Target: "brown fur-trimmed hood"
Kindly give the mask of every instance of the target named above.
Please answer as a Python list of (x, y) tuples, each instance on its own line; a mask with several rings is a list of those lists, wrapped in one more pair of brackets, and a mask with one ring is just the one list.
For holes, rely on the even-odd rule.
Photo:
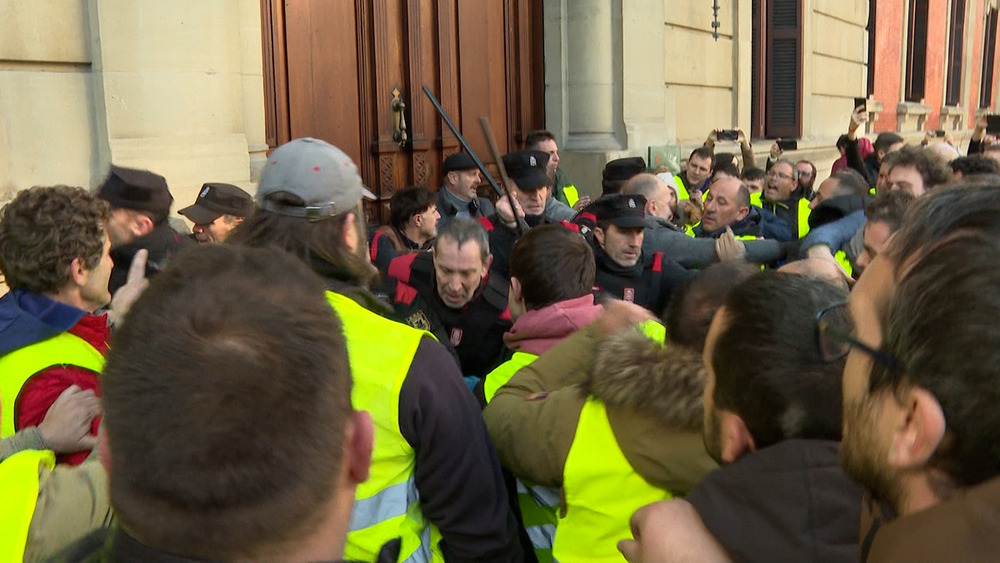
[(683, 347), (667, 344), (662, 346), (633, 329), (622, 331), (606, 339), (597, 349), (592, 370), (584, 387), (588, 393), (602, 400), (609, 406), (629, 408), (659, 418), (666, 425), (680, 431), (699, 431), (702, 426), (702, 399), (705, 383), (705, 369), (700, 355)]

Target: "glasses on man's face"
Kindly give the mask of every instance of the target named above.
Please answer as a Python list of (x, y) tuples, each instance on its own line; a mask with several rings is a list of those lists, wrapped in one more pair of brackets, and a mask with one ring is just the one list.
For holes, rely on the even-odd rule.
[(897, 360), (890, 354), (876, 349), (861, 342), (851, 336), (854, 327), (847, 303), (845, 302), (833, 305), (820, 311), (816, 318), (816, 333), (821, 359), (826, 362), (832, 362), (844, 357), (853, 347), (869, 355), (876, 361), (891, 368), (895, 368), (899, 365)]
[(776, 177), (783, 180), (788, 180), (792, 179), (792, 175), (781, 173), (775, 172), (772, 170), (767, 173), (767, 175), (772, 177)]

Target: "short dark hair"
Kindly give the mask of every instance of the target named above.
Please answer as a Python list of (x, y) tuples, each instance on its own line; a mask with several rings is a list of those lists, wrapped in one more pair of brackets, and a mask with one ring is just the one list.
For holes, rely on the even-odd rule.
[(730, 290), (743, 281), (759, 271), (755, 266), (742, 261), (731, 261), (711, 265), (683, 282), (673, 294), (669, 307), (665, 313), (664, 322), (667, 328), (671, 344), (682, 346), (700, 353), (704, 349), (705, 341), (714, 315), (723, 304)]
[(891, 388), (913, 386), (928, 390), (939, 402), (946, 420), (946, 433), (927, 465), (940, 470), (960, 486), (972, 486), (1000, 474), (1000, 411), (996, 407), (1000, 399), (1000, 332), (996, 320), (1000, 313), (1000, 244), (994, 236), (976, 231), (964, 231), (933, 246), (904, 274), (890, 303), (884, 326), (886, 350), (901, 363), (899, 368), (873, 367), (869, 388), (874, 393)]
[(897, 264), (902, 263), (924, 249), (957, 232), (976, 231), (1000, 240), (1000, 180), (991, 176), (964, 181), (956, 185), (917, 198), (909, 208), (900, 227), (885, 252)]
[(732, 176), (739, 176), (738, 167), (732, 163), (735, 157), (736, 159), (737, 154), (730, 152), (720, 152), (714, 154), (712, 169), (713, 175), (719, 168), (723, 168), (728, 165), (737, 168), (737, 174), (729, 174)]
[(736, 165), (735, 165), (730, 162), (726, 162), (722, 163), (717, 163), (712, 172), (713, 177), (716, 173), (721, 172), (731, 177), (735, 178), (739, 178), (740, 174), (739, 170)]
[[(228, 244), (250, 247), (278, 247), (298, 257), (314, 270), (324, 275), (333, 268), (348, 278), (341, 281), (364, 287), (370, 287), (378, 278), (378, 270), (370, 263), (364, 237), (366, 232), (364, 213), (360, 205), (334, 216), (317, 221), (310, 221), (303, 218), (292, 217), (261, 209), (234, 229), (227, 240)], [(349, 213), (355, 216), (361, 242), (357, 251), (351, 251), (343, 242), (342, 233)]]
[(546, 141), (555, 141), (555, 136), (550, 132), (546, 130), (536, 130), (528, 133), (524, 141), (524, 149), (535, 149), (542, 143)]
[(908, 167), (914, 167), (921, 176), (923, 181), (925, 190), (931, 190), (939, 186), (946, 184), (952, 180), (952, 174), (950, 168), (936, 156), (919, 146), (905, 146), (894, 153), (892, 168), (901, 166)]
[(449, 239), (455, 242), (460, 247), (467, 242), (473, 242), (479, 247), (482, 260), (485, 264), (490, 255), (490, 251), (489, 236), (484, 227), (479, 221), (469, 218), (462, 218), (456, 217), (446, 225), (444, 229), (438, 232), (438, 235), (435, 240), (433, 246), (436, 250), (442, 240)]
[(815, 315), (824, 308), (846, 300), (847, 292), (823, 281), (801, 275), (766, 271), (752, 276), (731, 290), (723, 305), (727, 322), (715, 344), (711, 360), (715, 378), (713, 399), (717, 408), (734, 412), (744, 421), (758, 449), (789, 439), (816, 439), (839, 440), (841, 435), (841, 383), (844, 361), (824, 362), (816, 342)]
[(112, 505), (124, 526), (152, 547), (195, 558), (227, 560), (277, 555), (274, 551), (314, 531), (335, 489), (333, 485), (341, 468), (344, 435), (351, 411), (351, 375), (340, 321), (324, 297), (324, 283), (300, 261), (280, 250), (241, 248), (224, 245), (201, 245), (175, 257), (133, 306), (110, 351), (102, 380), (104, 422), (111, 451), (110, 494)]
[(0, 211), (0, 268), (6, 284), (12, 289), (21, 289), (37, 293), (52, 293), (64, 287), (71, 279), (69, 266), (75, 258), (81, 258), (87, 268), (95, 268), (102, 258), (106, 239), (106, 224), (110, 213), (108, 203), (82, 188), (60, 185), (49, 187), (36, 186), (22, 191)]
[(916, 198), (913, 194), (900, 190), (896, 190), (879, 194), (865, 207), (865, 215), (868, 222), (884, 222), (890, 227), (890, 231), (894, 232), (899, 229), (906, 212), (910, 205)]
[(846, 149), (850, 142), (850, 139), (847, 134), (841, 134), (838, 138), (835, 145), (836, 149)]
[(710, 163), (710, 168), (714, 168), (716, 160), (714, 150), (710, 148), (705, 146), (701, 146), (693, 150), (689, 155), (688, 160), (696, 156), (702, 159), (709, 159), (711, 164)]
[(509, 268), (510, 276), (518, 279), (521, 283), (523, 299), (528, 310), (539, 309), (558, 302), (576, 298), (592, 293), (596, 269), (596, 263), (592, 248), (582, 236), (560, 225), (543, 225), (530, 229), (515, 243), (510, 257)]
[(980, 154), (971, 154), (973, 155), (959, 157), (951, 161), (949, 164), (953, 172), (961, 173), (963, 177), (980, 174), (996, 174), (1000, 173), (1000, 167), (997, 162), (993, 159)]
[(837, 180), (838, 185), (832, 197), (847, 196), (857, 196), (862, 197), (868, 195), (870, 188), (866, 179), (860, 173), (853, 169), (847, 168), (833, 174), (831, 177)]
[(394, 193), (390, 201), (390, 224), (398, 230), (402, 231), (407, 225), (413, 216), (426, 211), (430, 206), (435, 204), (435, 196), (427, 187), (417, 186), (402, 188)]
[(892, 145), (904, 142), (905, 140), (898, 134), (891, 132), (883, 132), (878, 135), (873, 145), (876, 152), (880, 151), (887, 152)]
[(763, 180), (766, 176), (766, 172), (762, 169), (755, 167), (745, 167), (740, 176), (742, 180), (750, 180), (748, 181)]

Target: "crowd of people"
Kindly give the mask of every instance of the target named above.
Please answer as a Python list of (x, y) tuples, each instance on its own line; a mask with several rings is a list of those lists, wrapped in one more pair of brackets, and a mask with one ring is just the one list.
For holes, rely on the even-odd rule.
[[(631, 156), (606, 164), (600, 197), (588, 197), (561, 171), (555, 136), (543, 130), (527, 135), (524, 149), (504, 155), (505, 195), (495, 200), (478, 193), (483, 173), (469, 154), (451, 154), (442, 163), (443, 185), (406, 187), (392, 194), (388, 224), (369, 228), (364, 201), (372, 198), (347, 154), (320, 139), (295, 139), (270, 154), (254, 196), (234, 185), (207, 182), (183, 214), (195, 227), (170, 219), (173, 198), (162, 175), (113, 165), (99, 187), (37, 186), (19, 192), (0, 212), (0, 271), (10, 291), (0, 298), (0, 558), (25, 560), (678, 561), (768, 560), (972, 560), (992, 557), (1000, 529), (1000, 370), (1000, 145), (978, 121), (966, 156), (930, 134), (920, 147), (884, 132), (872, 142), (858, 134), (868, 115), (858, 107), (837, 146), (843, 156), (826, 179), (811, 161), (788, 159), (777, 142), (760, 169), (745, 133), (713, 131), (676, 175)], [(722, 138), (736, 137), (739, 153), (715, 151)]]

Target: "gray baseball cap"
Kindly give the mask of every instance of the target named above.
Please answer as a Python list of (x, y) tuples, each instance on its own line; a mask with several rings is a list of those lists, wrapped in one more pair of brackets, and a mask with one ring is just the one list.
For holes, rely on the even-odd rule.
[(262, 174), (257, 195), (257, 204), (261, 209), (283, 215), (302, 218), (314, 221), (340, 214), (354, 208), (362, 197), (373, 200), (377, 197), (365, 188), (356, 166), (349, 156), (336, 147), (322, 140), (307, 137), (293, 140), (277, 148), (269, 157)]

